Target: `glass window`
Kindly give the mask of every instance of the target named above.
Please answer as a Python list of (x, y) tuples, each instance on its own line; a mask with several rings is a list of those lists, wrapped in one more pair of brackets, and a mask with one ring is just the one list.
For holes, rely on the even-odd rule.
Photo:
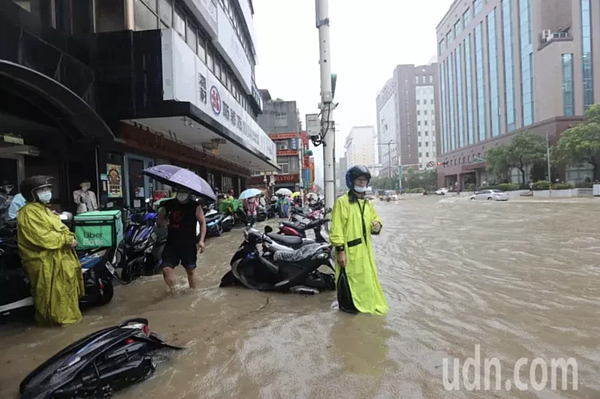
[(534, 123), (534, 96), (533, 87), (534, 83), (533, 68), (532, 22), (531, 19), (531, 0), (519, 0), (518, 5), (519, 5), (520, 37), (521, 76), (522, 98), (522, 105), (523, 127)]
[(446, 134), (447, 136), (447, 124), (446, 101), (446, 78), (445, 69), (447, 61), (442, 61), (440, 68), (441, 91), (442, 113), (442, 128), (443, 132), (442, 137), (442, 149), (443, 153), (448, 152), (447, 139)]
[(219, 79), (220, 81), (221, 77), (221, 62), (219, 58), (215, 56), (214, 61), (214, 73), (218, 80)]
[(157, 0), (144, 0), (144, 1), (150, 8), (151, 9), (156, 12), (157, 10)]
[(189, 47), (195, 52), (197, 51), (197, 36), (195, 27), (191, 24), (188, 22), (186, 30), (186, 41)]
[(429, 157), (429, 152), (426, 152), (426, 157)]
[(441, 55), (445, 50), (445, 42), (443, 38), (439, 43), (438, 48), (438, 55)]
[(417, 115), (420, 115), (420, 111), (418, 109), (417, 111)]
[(563, 102), (563, 111), (565, 116), (574, 116), (574, 104), (573, 81), (573, 66), (572, 62), (573, 54), (562, 54), (562, 80)]
[(473, 115), (474, 109), (473, 109), (472, 86), (471, 50), (471, 34), (469, 34), (467, 38), (464, 42), (465, 60), (465, 83), (466, 95), (467, 131), (467, 145), (472, 145), (474, 142)]
[(158, 29), (158, 20), (157, 15), (153, 13), (147, 5), (140, 0), (136, 0), (135, 5), (135, 27), (136, 31), (140, 31)]
[(452, 42), (452, 31), (449, 31), (446, 35), (446, 40), (448, 47)]
[(512, 0), (502, 0), (503, 35), (504, 57), (504, 74), (505, 96), (505, 105), (506, 131), (510, 132), (514, 131), (516, 126), (515, 119), (516, 115), (515, 102), (514, 62), (513, 59), (513, 39), (512, 16), (512, 8), (511, 4)]
[(416, 104), (419, 105), (420, 105), (420, 100), (416, 100)]
[(182, 11), (176, 8), (175, 11), (174, 16), (173, 27), (175, 31), (179, 33), (181, 37), (185, 39), (186, 29), (186, 24), (185, 17)]
[(207, 50), (207, 65), (209, 69), (213, 72), (215, 67), (214, 64), (214, 55), (212, 47), (208, 47)]
[(478, 133), (479, 141), (484, 141), (486, 138), (486, 111), (485, 107), (486, 103), (485, 96), (484, 65), (483, 58), (483, 51), (482, 22), (475, 27), (475, 53), (476, 75), (477, 111), (478, 109)]
[(117, 31), (122, 31), (125, 27), (125, 19), (124, 2), (121, 0), (104, 0), (95, 2), (95, 28), (97, 33)]
[(431, 74), (429, 77), (429, 83), (433, 83), (433, 77)]
[(173, 18), (172, 5), (171, 0), (159, 0), (159, 14), (161, 18), (164, 23), (170, 26), (172, 25)]
[(415, 83), (418, 84), (419, 82), (419, 76), (415, 76)]
[(473, 5), (474, 13), (475, 17), (482, 9), (482, 0), (474, 0)]
[(581, 0), (581, 16), (582, 26), (581, 30), (582, 40), (582, 58), (583, 80), (583, 101), (584, 111), (588, 109), (594, 102), (594, 87), (593, 66), (592, 33), (591, 22), (592, 24), (591, 13), (591, 0)]
[(204, 37), (200, 34), (198, 35), (197, 46), (197, 53), (202, 62), (206, 63), (206, 45)]
[(458, 37), (461, 32), (461, 21), (457, 21), (454, 25), (454, 30), (455, 38), (459, 38)]
[(490, 98), (491, 137), (494, 137), (500, 134), (500, 103), (499, 90), (497, 49), (496, 32), (496, 8), (488, 14), (487, 19), (488, 47), (488, 60), (489, 76)]
[(466, 29), (469, 24), (471, 20), (471, 12), (470, 8), (466, 10), (462, 17), (463, 21), (463, 28)]
[(451, 150), (456, 150), (456, 138), (455, 105), (456, 101), (455, 96), (455, 67), (454, 62), (455, 58), (455, 54), (451, 52), (448, 62), (448, 81), (449, 95), (448, 93), (449, 101), (449, 118), (450, 136), (449, 141)]

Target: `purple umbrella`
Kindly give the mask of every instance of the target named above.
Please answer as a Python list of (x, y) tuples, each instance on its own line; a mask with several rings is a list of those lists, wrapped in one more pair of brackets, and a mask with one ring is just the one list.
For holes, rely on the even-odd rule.
[(216, 201), (217, 197), (208, 183), (204, 179), (187, 169), (172, 165), (159, 165), (143, 170), (143, 174), (144, 174), (162, 183), (173, 187), (176, 189), (183, 189), (188, 190), (196, 194), (207, 198)]

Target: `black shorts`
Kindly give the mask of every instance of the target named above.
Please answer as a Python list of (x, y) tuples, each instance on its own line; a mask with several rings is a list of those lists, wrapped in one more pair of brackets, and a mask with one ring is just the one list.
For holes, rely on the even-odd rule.
[(168, 242), (165, 246), (162, 255), (162, 267), (169, 267), (173, 268), (181, 264), (186, 270), (193, 270), (196, 268), (197, 256), (197, 247), (195, 242), (189, 243), (183, 243), (179, 242), (171, 243)]

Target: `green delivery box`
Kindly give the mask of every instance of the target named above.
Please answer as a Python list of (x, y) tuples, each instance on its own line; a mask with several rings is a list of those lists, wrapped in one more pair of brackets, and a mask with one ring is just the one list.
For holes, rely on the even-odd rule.
[(123, 225), (120, 210), (111, 210), (109, 211), (96, 211), (83, 213), (74, 217), (75, 235), (78, 243), (77, 250), (84, 250), (102, 247), (116, 247), (123, 239)]

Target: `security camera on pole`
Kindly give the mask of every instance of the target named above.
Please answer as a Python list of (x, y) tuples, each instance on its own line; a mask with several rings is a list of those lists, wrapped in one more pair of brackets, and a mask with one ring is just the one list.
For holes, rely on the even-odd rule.
[(316, 26), (319, 30), (320, 66), (321, 90), (321, 96), (320, 113), (321, 117), (320, 132), (310, 137), (315, 146), (323, 144), (324, 163), (325, 203), (326, 207), (333, 207), (335, 198), (335, 127), (333, 119), (333, 112), (336, 106), (333, 102), (335, 87), (335, 83), (337, 76), (331, 74), (331, 65), (329, 35), (328, 0), (316, 0)]

